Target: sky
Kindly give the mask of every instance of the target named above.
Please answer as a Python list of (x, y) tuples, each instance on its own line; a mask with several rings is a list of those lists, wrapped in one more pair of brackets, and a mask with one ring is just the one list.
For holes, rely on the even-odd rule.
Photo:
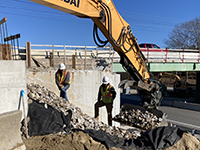
[[(93, 39), (93, 23), (91, 19), (79, 18), (73, 15), (69, 14), (32, 2), (28, 0), (0, 0), (0, 20), (7, 16), (7, 23), (8, 35), (20, 34), (20, 40), (19, 38), (20, 47), (24, 47), (26, 45), (26, 41), (36, 44), (73, 45), (78, 46), (96, 46)], [(163, 48), (167, 47), (166, 46), (163, 40), (168, 38), (169, 33), (172, 31), (176, 24), (185, 22), (200, 17), (200, 12), (199, 8), (200, 4), (200, 0), (139, 0), (113, 0), (114, 5), (115, 4), (116, 8), (125, 21), (130, 24), (133, 33), (137, 39), (138, 43), (154, 43)]]

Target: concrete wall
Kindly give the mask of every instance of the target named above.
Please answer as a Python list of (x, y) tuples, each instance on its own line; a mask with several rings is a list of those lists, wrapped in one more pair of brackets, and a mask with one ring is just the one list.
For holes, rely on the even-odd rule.
[(15, 110), (17, 111), (13, 111), (6, 113), (4, 113), (0, 114), (0, 146), (0, 150), (11, 150), (9, 149), (16, 150), (25, 150), (26, 148), (21, 138), (21, 134), (20, 130), (21, 124), (20, 125), (22, 112), (19, 110)]
[[(117, 93), (117, 96), (114, 102), (113, 111), (113, 116), (119, 113), (120, 109), (120, 90), (118, 87), (118, 85), (120, 81), (120, 75), (114, 74), (110, 72), (104, 72), (96, 70), (89, 70), (85, 71), (81, 70), (69, 70), (71, 75), (71, 85), (67, 92), (68, 97), (69, 101), (75, 105), (75, 106), (80, 107), (82, 111), (93, 117), (94, 117), (94, 105), (96, 101), (97, 103), (97, 98), (99, 87), (102, 83), (102, 80), (103, 76), (107, 75), (110, 79), (112, 85), (114, 86)], [(55, 83), (55, 74), (56, 70), (47, 71), (39, 72), (34, 72), (28, 69), (27, 74), (27, 83), (32, 83), (39, 84), (52, 91), (59, 95), (59, 91)], [(103, 107), (100, 110), (100, 120), (105, 122), (106, 124), (107, 122), (107, 114), (106, 109), (107, 108)], [(113, 125), (119, 126), (118, 122), (117, 124), (115, 121)]]
[[(0, 114), (3, 113), (20, 109), (21, 110), (24, 112), (23, 109), (23, 105), (22, 100), (20, 96), (21, 94), (20, 95), (21, 90), (24, 90), (25, 92), (26, 93), (26, 78), (25, 61), (21, 61), (1, 60), (0, 63)], [(27, 102), (26, 100), (27, 98), (25, 93), (25, 98), (24, 96), (25, 102), (25, 115), (27, 112)], [(24, 116), (24, 113), (22, 113), (22, 116)]]

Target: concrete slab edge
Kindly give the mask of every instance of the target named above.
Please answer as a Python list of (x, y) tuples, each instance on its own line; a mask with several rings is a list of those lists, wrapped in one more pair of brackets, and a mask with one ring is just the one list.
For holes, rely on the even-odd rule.
[(20, 130), (21, 124), (21, 119), (22, 111), (18, 110), (14, 110), (16, 111), (12, 111), (5, 113), (0, 114), (0, 133), (1, 131), (0, 138), (0, 149), (5, 150), (25, 150), (26, 148), (21, 138), (21, 134)]

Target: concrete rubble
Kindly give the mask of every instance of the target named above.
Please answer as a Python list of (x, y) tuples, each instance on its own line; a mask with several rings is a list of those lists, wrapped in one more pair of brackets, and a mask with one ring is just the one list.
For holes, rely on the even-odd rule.
[(138, 109), (137, 110), (131, 109), (133, 110), (128, 110), (120, 111), (120, 114), (115, 116), (113, 119), (114, 120), (119, 122), (130, 126), (139, 128), (145, 130), (150, 130), (157, 127), (161, 125), (162, 119), (147, 111), (142, 111)]
[[(112, 135), (117, 135), (118, 137), (127, 139), (134, 138), (134, 139), (140, 136), (141, 129), (145, 129), (146, 130), (159, 126), (159, 124), (161, 120), (152, 114), (148, 112), (144, 113), (138, 110), (136, 111), (126, 111), (122, 112), (117, 116), (114, 118), (116, 121), (118, 116), (118, 121), (120, 120), (124, 122), (128, 122), (126, 124), (137, 127), (130, 130), (128, 130), (121, 128), (113, 126), (110, 126), (102, 122), (98, 121), (97, 121), (92, 117), (82, 112), (80, 108), (75, 106), (64, 99), (58, 96), (53, 92), (37, 84), (28, 84), (27, 86), (27, 90), (29, 101), (30, 103), (33, 99), (34, 100), (38, 101), (40, 103), (44, 103), (45, 107), (51, 106), (56, 109), (60, 112), (62, 112), (66, 115), (67, 110), (71, 110), (72, 112), (71, 125), (71, 129), (83, 129), (81, 130), (87, 129), (102, 130)], [(146, 125), (149, 124), (150, 122), (150, 125)]]
[(71, 125), (71, 129), (83, 129), (81, 130), (87, 129), (102, 130), (112, 135), (116, 135), (119, 137), (127, 139), (134, 138), (136, 138), (141, 135), (140, 134), (141, 130), (139, 129), (133, 129), (128, 131), (128, 130), (113, 126), (110, 126), (102, 122), (94, 120), (96, 119), (82, 112), (81, 109), (68, 102), (64, 99), (58, 96), (53, 92), (52, 92), (45, 88), (37, 84), (28, 84), (27, 86), (28, 100), (30, 104), (31, 102), (31, 100), (35, 100), (39, 102), (40, 103), (44, 103), (45, 107), (49, 107), (47, 106), (49, 105), (56, 109), (60, 112), (63, 112), (65, 115), (68, 109), (72, 111)]

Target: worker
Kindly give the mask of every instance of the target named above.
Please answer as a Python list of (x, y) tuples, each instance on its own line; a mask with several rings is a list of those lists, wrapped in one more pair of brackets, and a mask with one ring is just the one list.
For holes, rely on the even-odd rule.
[(70, 102), (69, 101), (67, 97), (67, 93), (66, 92), (70, 86), (70, 74), (68, 70), (66, 70), (66, 68), (64, 64), (62, 63), (60, 63), (59, 66), (59, 68), (55, 74), (55, 81), (60, 91), (60, 97), (62, 97), (66, 99), (66, 101)]
[(95, 104), (95, 119), (98, 120), (99, 118), (99, 107), (106, 106), (108, 117), (108, 123), (111, 127), (112, 125), (112, 114), (113, 102), (116, 96), (116, 93), (114, 88), (110, 83), (109, 78), (106, 76), (104, 76), (102, 80), (102, 84), (99, 89), (98, 96), (98, 100)]

